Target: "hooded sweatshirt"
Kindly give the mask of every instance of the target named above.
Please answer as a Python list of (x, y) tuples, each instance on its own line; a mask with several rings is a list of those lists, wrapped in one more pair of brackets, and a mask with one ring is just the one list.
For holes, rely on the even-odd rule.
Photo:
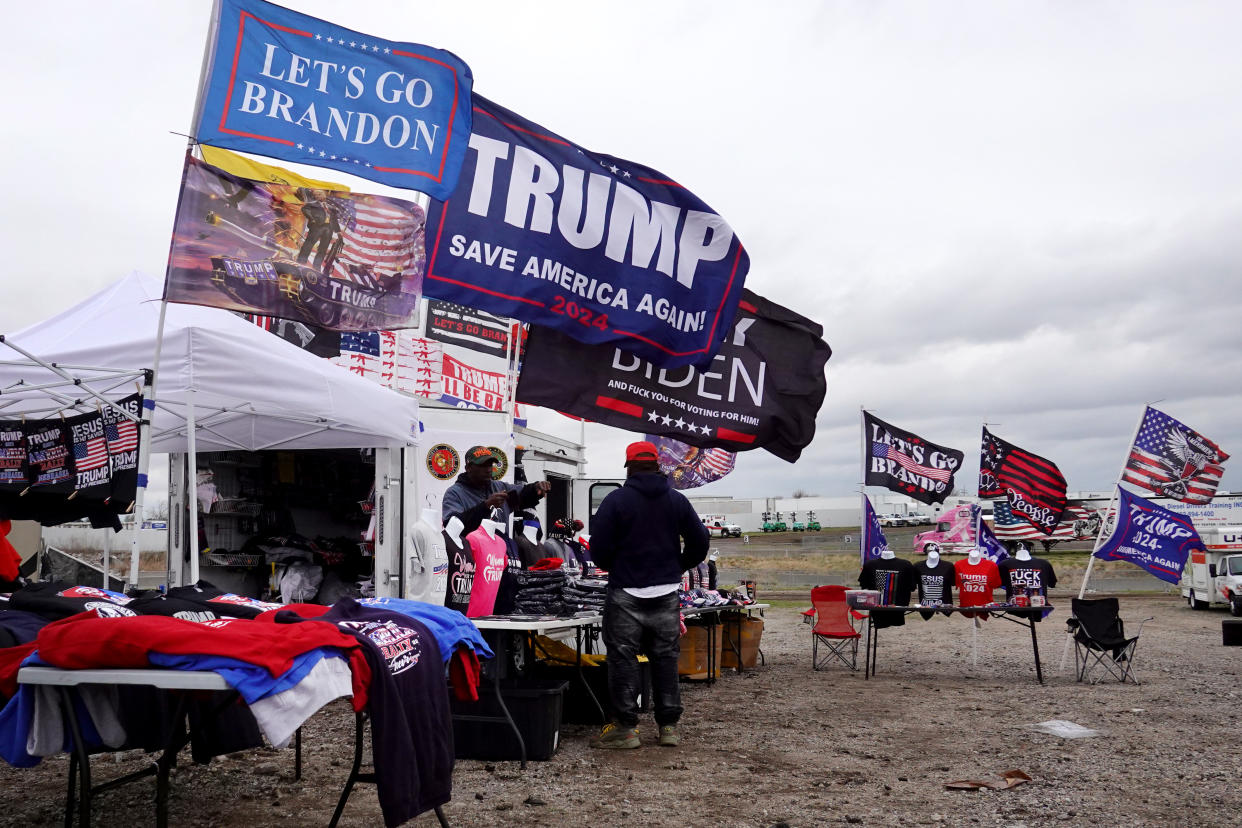
[(644, 587), (676, 583), (681, 579), (681, 573), (705, 560), (709, 545), (708, 531), (685, 496), (671, 488), (663, 473), (635, 473), (627, 478), (625, 485), (606, 496), (591, 521), (591, 552), (595, 563), (609, 573), (609, 588)]

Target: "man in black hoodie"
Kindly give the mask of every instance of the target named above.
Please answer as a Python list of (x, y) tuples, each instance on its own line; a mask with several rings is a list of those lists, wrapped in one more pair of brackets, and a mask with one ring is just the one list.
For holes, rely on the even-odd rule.
[(595, 563), (610, 573), (603, 619), (603, 638), (606, 645), (610, 701), (615, 717), (592, 745), (601, 748), (637, 748), (641, 744), (638, 736), (639, 650), (644, 649), (651, 663), (655, 714), (661, 746), (676, 747), (680, 741), (676, 727), (682, 711), (678, 681), (678, 664), (680, 631), (678, 591), (682, 573), (706, 559), (710, 535), (685, 496), (671, 488), (666, 477), (659, 471), (657, 450), (650, 441), (629, 444), (626, 454), (627, 481), (623, 487), (607, 495), (592, 519), (591, 550)]

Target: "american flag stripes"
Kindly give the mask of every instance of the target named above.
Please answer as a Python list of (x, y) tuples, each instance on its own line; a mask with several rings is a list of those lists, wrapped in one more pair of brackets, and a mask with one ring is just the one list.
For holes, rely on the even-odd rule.
[(1010, 508), (1015, 515), (1029, 521), (1046, 536), (1052, 533), (1060, 521), (1066, 505), (1066, 480), (1053, 462), (1013, 445), (990, 433), (985, 425), (983, 432), (978, 495), (982, 498), (1006, 498)]
[(1096, 516), (1092, 509), (1078, 505), (1067, 506), (1060, 521), (1051, 534), (1044, 534), (1026, 520), (1013, 514), (1007, 501), (995, 501), (993, 506), (994, 532), (1000, 540), (1050, 540), (1067, 541), (1078, 540), (1090, 536), (1099, 525), (1091, 519)]
[(355, 195), (350, 198), (337, 199), (336, 204), (342, 208), (341, 221), (343, 246), (333, 265), (332, 276), (359, 284), (371, 290), (381, 289), (371, 273), (383, 274), (422, 271), (424, 221), (421, 212), (411, 212), (365, 195)]
[(103, 437), (94, 437), (82, 442), (75, 442), (73, 447), (75, 467), (78, 472), (90, 471), (107, 465), (109, 461), (109, 454), (107, 440)]
[(952, 472), (947, 469), (937, 469), (921, 464), (891, 445), (877, 442), (872, 444), (872, 456), (892, 460), (906, 470), (915, 474), (926, 476), (939, 481), (946, 482), (952, 477)]
[(671, 486), (675, 489), (686, 489), (698, 487), (722, 478), (733, 470), (736, 459), (736, 453), (717, 447), (710, 448), (696, 447), (674, 439), (657, 435), (645, 435), (646, 439), (657, 447), (661, 471), (668, 475)]
[(1122, 480), (1151, 492), (1187, 503), (1206, 504), (1213, 498), (1223, 473), (1223, 464), (1229, 457), (1215, 443), (1159, 410), (1147, 407), (1137, 435), (1124, 467)]
[(138, 428), (135, 422), (124, 417), (117, 422), (107, 422), (104, 427), (108, 451), (114, 454), (133, 450), (138, 447)]

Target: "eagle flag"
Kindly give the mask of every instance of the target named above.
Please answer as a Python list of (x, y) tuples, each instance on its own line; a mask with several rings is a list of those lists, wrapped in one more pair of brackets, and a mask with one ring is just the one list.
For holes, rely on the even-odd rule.
[(866, 458), (865, 485), (880, 486), (902, 494), (928, 505), (942, 503), (953, 490), (953, 478), (956, 471), (962, 467), (964, 452), (932, 443), (908, 431), (895, 427), (864, 411), (864, 446)]
[(425, 293), (435, 298), (554, 329), (579, 342), (618, 346), (665, 369), (693, 364), (708, 370), (734, 318), (749, 266), (749, 257), (729, 224), (686, 187), (663, 173), (624, 159), (590, 151), (476, 94), (473, 127), (458, 187), (449, 198), (429, 205), (429, 265)]
[(1193, 504), (1206, 504), (1212, 500), (1223, 473), (1223, 463), (1230, 457), (1212, 441), (1175, 419), (1152, 407), (1147, 407), (1123, 471), (1122, 480), (1158, 495)]
[(1005, 498), (1012, 513), (1032, 523), (1043, 535), (1051, 535), (1059, 523), (1067, 504), (1067, 485), (1064, 477), (1053, 462), (1018, 447), (990, 433), (985, 425), (983, 432), (978, 496), (982, 498)]
[(1204, 551), (1204, 546), (1189, 517), (1163, 508), (1121, 488), (1117, 516), (1117, 525), (1110, 537), (1093, 555), (1103, 560), (1125, 560), (1142, 568), (1161, 580), (1175, 584), (1180, 581), (1182, 571), (1189, 555), (1195, 550)]

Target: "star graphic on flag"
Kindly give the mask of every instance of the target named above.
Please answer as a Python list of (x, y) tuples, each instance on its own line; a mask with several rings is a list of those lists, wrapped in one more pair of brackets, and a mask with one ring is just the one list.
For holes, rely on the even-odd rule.
[(351, 41), (349, 44), (349, 45), (351, 48), (355, 48), (356, 47), (356, 43), (355, 41)]
[(390, 53), (390, 49), (387, 47), (384, 48), (384, 53), (387, 54), (389, 54)]
[(323, 151), (321, 151), (317, 154), (321, 157), (325, 157), (326, 155), (327, 154)]
[(657, 412), (653, 411), (648, 413), (648, 418), (649, 422), (658, 422), (659, 418)]
[(327, 39), (327, 42), (330, 44), (335, 42), (335, 41), (330, 35)]
[(311, 154), (315, 154), (316, 153), (316, 149), (312, 147), (309, 147), (308, 150)]
[(332, 155), (330, 156), (331, 160), (336, 160), (337, 158), (337, 156), (336, 155)]
[(316, 33), (315, 38), (317, 41), (321, 41), (323, 39), (322, 36), (323, 35), (317, 34)]
[(706, 436), (711, 436), (711, 430), (708, 426), (704, 425), (700, 429), (702, 433)]
[(300, 143), (296, 145), (296, 148), (300, 150), (303, 149), (304, 149), (304, 145)]
[(631, 173), (628, 171), (624, 171), (623, 173), (623, 177), (627, 178), (631, 177)]
[(679, 417), (675, 422), (675, 424), (679, 429), (683, 429), (686, 424), (684, 420)]
[(377, 52), (379, 51), (379, 47), (373, 44), (371, 48), (373, 52)]
[(615, 174), (619, 171), (619, 168), (614, 164), (615, 165), (610, 165), (608, 168), (611, 172)]
[(671, 417), (667, 415), (662, 415), (661, 420), (662, 424), (666, 426), (671, 425), (672, 421)]

